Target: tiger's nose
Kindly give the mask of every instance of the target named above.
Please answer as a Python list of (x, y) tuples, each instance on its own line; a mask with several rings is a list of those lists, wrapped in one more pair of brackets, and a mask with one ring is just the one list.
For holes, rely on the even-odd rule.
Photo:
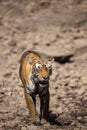
[(44, 75), (43, 80), (47, 81), (49, 79), (46, 75), (45, 77)]

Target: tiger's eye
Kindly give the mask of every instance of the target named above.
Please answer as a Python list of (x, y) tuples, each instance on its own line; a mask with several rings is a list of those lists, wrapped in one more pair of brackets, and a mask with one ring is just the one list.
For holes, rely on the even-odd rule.
[(40, 70), (42, 67), (43, 66), (39, 63), (36, 63), (36, 69)]

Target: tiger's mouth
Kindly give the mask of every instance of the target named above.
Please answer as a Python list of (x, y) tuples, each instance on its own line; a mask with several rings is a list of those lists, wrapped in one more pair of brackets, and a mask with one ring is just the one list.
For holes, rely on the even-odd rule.
[(47, 81), (40, 81), (39, 84), (41, 87), (46, 87), (48, 83)]

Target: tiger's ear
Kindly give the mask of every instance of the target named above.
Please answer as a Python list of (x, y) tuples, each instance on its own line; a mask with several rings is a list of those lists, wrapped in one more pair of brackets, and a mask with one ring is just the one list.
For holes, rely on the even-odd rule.
[(29, 58), (28, 61), (31, 66), (33, 63), (33, 59), (31, 58)]
[(48, 63), (52, 64), (54, 62), (54, 58), (53, 57), (49, 57), (48, 62)]

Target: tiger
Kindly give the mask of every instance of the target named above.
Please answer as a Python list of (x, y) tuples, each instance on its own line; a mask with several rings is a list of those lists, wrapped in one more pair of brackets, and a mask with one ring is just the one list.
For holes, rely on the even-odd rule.
[[(25, 99), (29, 112), (30, 119), (31, 123), (36, 124), (41, 123), (39, 124), (47, 123), (49, 119), (49, 105), (50, 101), (49, 84), (50, 77), (52, 74), (52, 66), (51, 62), (52, 60), (45, 61), (36, 51), (25, 51), (21, 57), (20, 63), (19, 74), (21, 81), (23, 85), (24, 91)], [(38, 95), (40, 100), (40, 115), (39, 117), (36, 111), (36, 95)]]

